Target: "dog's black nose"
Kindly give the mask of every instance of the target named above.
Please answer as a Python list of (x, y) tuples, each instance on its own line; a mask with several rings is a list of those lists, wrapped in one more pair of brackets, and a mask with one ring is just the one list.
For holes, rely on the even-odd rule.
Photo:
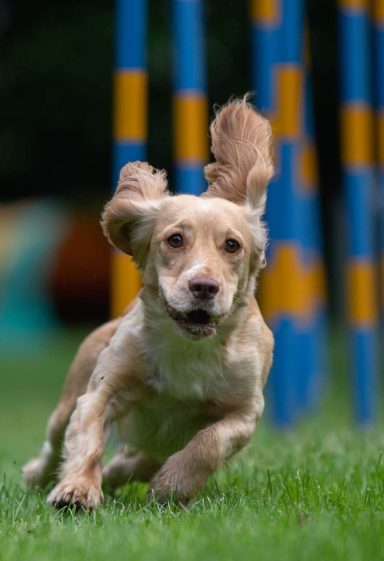
[(207, 300), (211, 299), (219, 292), (220, 288), (219, 284), (216, 280), (209, 277), (193, 277), (189, 282), (189, 288), (195, 297), (201, 300)]

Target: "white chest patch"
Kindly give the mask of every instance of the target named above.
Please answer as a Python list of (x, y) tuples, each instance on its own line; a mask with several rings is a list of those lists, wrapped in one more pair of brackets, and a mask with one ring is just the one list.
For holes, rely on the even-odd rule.
[(190, 340), (172, 330), (167, 332), (166, 325), (161, 339), (152, 339), (149, 346), (149, 359), (152, 365), (152, 370), (149, 382), (157, 391), (166, 393), (180, 399), (191, 399), (198, 400), (213, 399), (221, 394), (222, 389), (227, 384), (224, 369), (224, 359), (221, 346), (217, 338), (210, 338), (200, 341)]

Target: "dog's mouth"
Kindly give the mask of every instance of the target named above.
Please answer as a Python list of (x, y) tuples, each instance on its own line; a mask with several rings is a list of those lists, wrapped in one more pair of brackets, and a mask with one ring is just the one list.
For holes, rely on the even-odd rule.
[(217, 324), (219, 318), (211, 315), (207, 310), (198, 308), (187, 312), (181, 312), (167, 305), (167, 311), (171, 318), (175, 321), (179, 328), (196, 337), (205, 337), (215, 335)]

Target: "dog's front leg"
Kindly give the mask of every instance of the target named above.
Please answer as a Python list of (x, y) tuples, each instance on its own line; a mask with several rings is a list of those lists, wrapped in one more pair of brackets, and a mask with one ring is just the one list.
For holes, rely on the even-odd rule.
[(159, 502), (165, 502), (171, 498), (182, 503), (187, 503), (204, 485), (209, 475), (243, 447), (247, 443), (255, 428), (256, 422), (261, 415), (262, 407), (260, 412), (253, 409), (229, 414), (219, 421), (199, 431), (185, 448), (169, 457), (162, 467), (152, 480), (149, 493), (154, 495)]
[(107, 439), (111, 413), (105, 393), (96, 390), (83, 395), (78, 399), (76, 408), (72, 416), (66, 432), (64, 446), (64, 462), (61, 468), (61, 480), (48, 496), (48, 502), (59, 508), (70, 505), (85, 509), (91, 509), (99, 505), (103, 498), (101, 486), (101, 464), (105, 443)]

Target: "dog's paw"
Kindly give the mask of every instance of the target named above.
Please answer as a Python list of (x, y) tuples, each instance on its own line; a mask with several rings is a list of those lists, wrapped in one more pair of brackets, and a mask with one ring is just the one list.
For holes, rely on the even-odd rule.
[(87, 510), (91, 510), (99, 506), (103, 500), (103, 494), (100, 486), (96, 485), (81, 480), (65, 479), (52, 490), (47, 499), (47, 502), (59, 509), (66, 507), (73, 506), (78, 509)]
[(50, 468), (44, 460), (39, 457), (30, 460), (22, 469), (23, 479), (25, 484), (28, 488), (39, 487), (44, 487), (48, 484), (51, 479), (52, 474)]
[(150, 483), (150, 487), (148, 493), (148, 499), (155, 498), (158, 503), (165, 504), (170, 501), (174, 501), (183, 505), (187, 504), (197, 493), (204, 484), (207, 478), (207, 474), (204, 474), (194, 466), (193, 469), (190, 465), (183, 463), (183, 452), (178, 452), (169, 458), (166, 462), (153, 478)]

